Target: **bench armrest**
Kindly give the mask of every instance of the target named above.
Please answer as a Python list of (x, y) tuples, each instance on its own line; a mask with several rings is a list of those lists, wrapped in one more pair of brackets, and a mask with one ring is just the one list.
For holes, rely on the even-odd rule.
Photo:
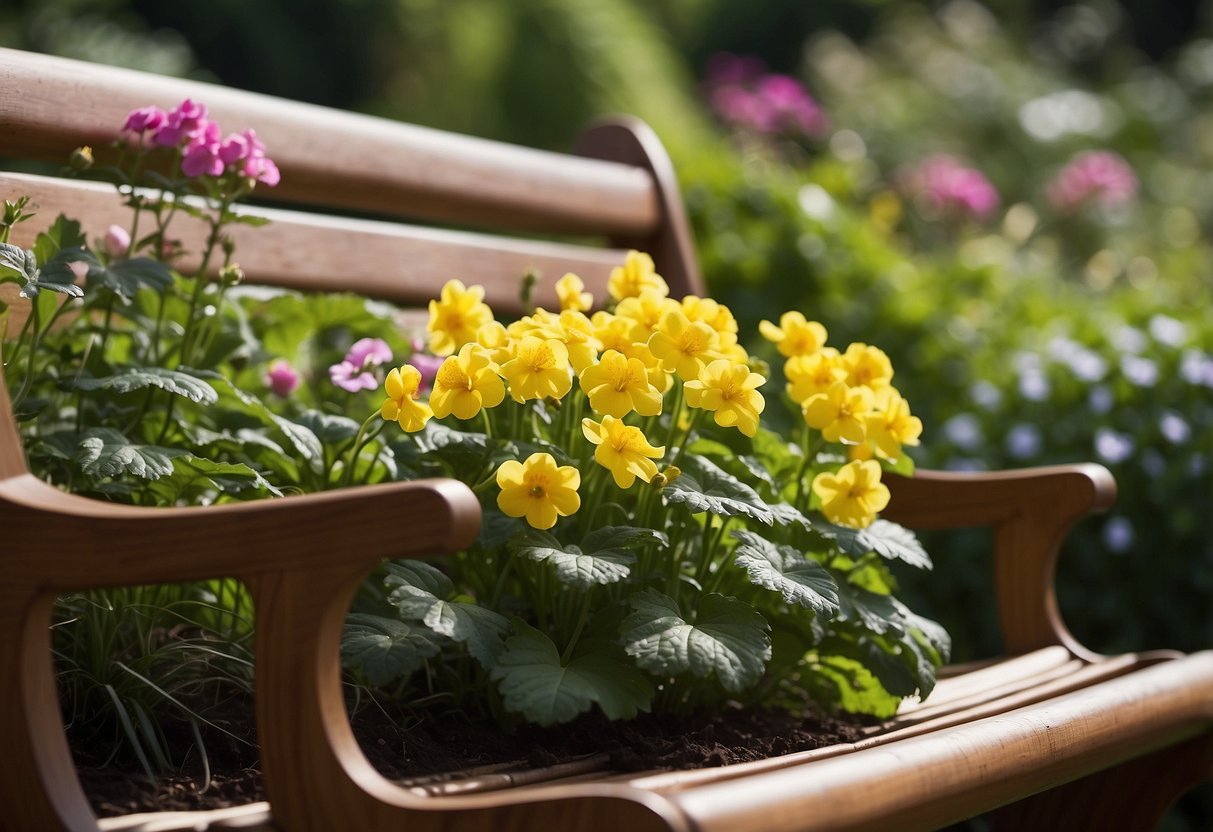
[(892, 499), (883, 517), (915, 529), (940, 529), (982, 526), (994, 529), (995, 580), (999, 622), (1007, 653), (1022, 653), (1060, 643), (1080, 657), (1093, 660), (1097, 656), (1080, 644), (1067, 629), (1058, 610), (1053, 579), (1060, 546), (1075, 523), (1088, 514), (1107, 510), (1115, 500), (1116, 483), (1107, 469), (1095, 464), (1074, 464), (995, 472), (967, 473), (919, 471), (912, 477), (888, 476)]

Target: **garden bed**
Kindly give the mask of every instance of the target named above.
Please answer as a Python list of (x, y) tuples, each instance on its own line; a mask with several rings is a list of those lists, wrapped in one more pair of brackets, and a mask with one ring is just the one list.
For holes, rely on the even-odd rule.
[[(480, 791), (593, 772), (632, 772), (716, 767), (853, 741), (862, 736), (859, 724), (809, 712), (797, 715), (782, 711), (732, 710), (724, 714), (681, 717), (648, 714), (627, 722), (611, 722), (594, 712), (565, 725), (546, 729), (524, 724), (511, 734), (488, 722), (473, 722), (436, 713), (390, 713), (372, 704), (359, 710), (350, 721), (363, 752), (377, 769), (392, 781), (438, 795), (455, 782), (463, 793), (474, 778)], [(189, 754), (180, 767), (163, 775), (152, 785), (132, 761), (106, 764), (107, 749), (76, 746), (74, 753), (82, 783), (94, 811), (102, 817), (145, 812), (217, 809), (266, 799), (254, 746), (208, 740), (209, 782), (199, 757)]]

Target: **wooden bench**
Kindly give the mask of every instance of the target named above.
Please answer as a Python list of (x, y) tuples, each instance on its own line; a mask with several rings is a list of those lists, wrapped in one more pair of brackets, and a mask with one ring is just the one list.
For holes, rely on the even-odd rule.
[[(1102, 467), (1072, 466), (978, 475), (923, 472), (895, 483), (890, 518), (920, 529), (986, 525), (994, 529), (995, 595), (1008, 657), (947, 674), (927, 703), (911, 706), (858, 742), (759, 762), (701, 771), (586, 777), (480, 794), (437, 796), (399, 788), (370, 768), (351, 735), (341, 691), (338, 645), (345, 610), (359, 581), (380, 559), (457, 551), (476, 535), (480, 508), (467, 486), (453, 481), (421, 481), (198, 509), (147, 509), (94, 502), (53, 489), (28, 473), (7, 393), (0, 383), (0, 670), (1, 828), (27, 830), (269, 828), (296, 830), (461, 829), (658, 829), (681, 830), (928, 829), (998, 808), (1006, 828), (1149, 829), (1177, 794), (1213, 774), (1213, 653), (1094, 656), (1075, 641), (1060, 620), (1051, 583), (1059, 547), (1073, 522), (1112, 503), (1115, 483)], [(494, 309), (517, 311), (517, 277), (529, 268), (551, 276), (576, 270), (601, 297), (609, 269), (631, 246), (649, 251), (677, 294), (703, 291), (672, 167), (655, 136), (640, 123), (620, 119), (585, 132), (572, 156), (540, 152), (199, 84), (0, 49), (0, 158), (61, 161), (79, 144), (109, 142), (128, 111), (149, 104), (169, 106), (189, 96), (205, 102), (220, 123), (255, 126), (284, 173), (273, 198), (294, 208), (257, 209), (273, 223), (237, 233), (239, 260), (251, 281), (306, 290), (359, 288), (367, 294), (407, 304), (423, 303), (450, 276), (484, 285)], [(55, 595), (85, 588), (219, 577), (241, 577), (253, 591), (257, 610), (256, 709), (267, 803), (201, 815), (96, 821), (79, 787), (57, 708), (48, 625)], [(33, 175), (0, 173), (4, 198), (30, 193), (45, 220), (65, 211), (95, 237), (125, 212), (111, 188)], [(17, 227), (14, 243), (29, 245), (36, 222)], [(321, 210), (385, 217), (376, 221), (336, 216)], [(537, 300), (554, 307), (549, 279)]]

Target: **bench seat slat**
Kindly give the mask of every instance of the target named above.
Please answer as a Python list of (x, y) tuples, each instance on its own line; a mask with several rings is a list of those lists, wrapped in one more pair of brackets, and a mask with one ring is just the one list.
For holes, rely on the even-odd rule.
[(89, 143), (99, 147), (115, 138), (130, 110), (153, 104), (168, 108), (189, 96), (208, 105), (211, 116), (228, 132), (253, 126), (283, 173), (282, 184), (267, 196), (278, 200), (494, 228), (644, 237), (659, 224), (661, 207), (651, 174), (639, 167), (530, 149), (212, 85), (0, 48), (0, 156), (64, 162), (75, 147)]

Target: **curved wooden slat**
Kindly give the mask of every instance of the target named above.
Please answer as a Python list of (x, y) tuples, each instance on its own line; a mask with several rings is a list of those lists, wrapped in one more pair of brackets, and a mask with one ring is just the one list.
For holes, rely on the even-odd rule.
[(72, 149), (84, 144), (103, 145), (116, 138), (130, 110), (152, 104), (167, 108), (190, 96), (206, 104), (212, 117), (228, 130), (254, 128), (283, 172), (282, 183), (267, 198), (477, 226), (569, 233), (644, 234), (661, 223), (660, 208), (651, 175), (637, 167), (534, 150), (207, 84), (0, 48), (0, 156), (65, 162)]
[(1083, 464), (983, 473), (916, 472), (912, 478), (891, 476), (887, 479), (893, 496), (884, 517), (913, 528), (959, 528), (973, 526), (992, 526), (995, 539), (995, 585), (1000, 627), (1006, 652), (1023, 653), (1053, 644), (1062, 644), (1077, 656), (1090, 660), (1098, 658), (1069, 632), (1057, 606), (1054, 579), (1061, 543), (1077, 521), (1091, 512), (1107, 510), (1115, 500), (1116, 488), (1111, 474), (1100, 465)]
[[(424, 306), (451, 277), (486, 287), (486, 301), (498, 312), (515, 315), (522, 311), (519, 293), (523, 275), (532, 270), (542, 276), (533, 300), (548, 309), (560, 308), (553, 285), (565, 272), (576, 272), (600, 302), (607, 297), (606, 286), (611, 269), (624, 263), (625, 250), (423, 227), (262, 207), (238, 208), (239, 212), (271, 220), (263, 227), (229, 226), (238, 261), (252, 283), (315, 291), (348, 291), (401, 303)], [(38, 232), (60, 212), (80, 221), (89, 240), (102, 236), (110, 224), (128, 222), (132, 214), (110, 185), (0, 172), (0, 193), (30, 195), (40, 217), (15, 227), (11, 242), (28, 247)], [(181, 240), (186, 255), (178, 265), (186, 274), (197, 268), (207, 233), (204, 223), (192, 216), (178, 215), (171, 226), (171, 236)]]

